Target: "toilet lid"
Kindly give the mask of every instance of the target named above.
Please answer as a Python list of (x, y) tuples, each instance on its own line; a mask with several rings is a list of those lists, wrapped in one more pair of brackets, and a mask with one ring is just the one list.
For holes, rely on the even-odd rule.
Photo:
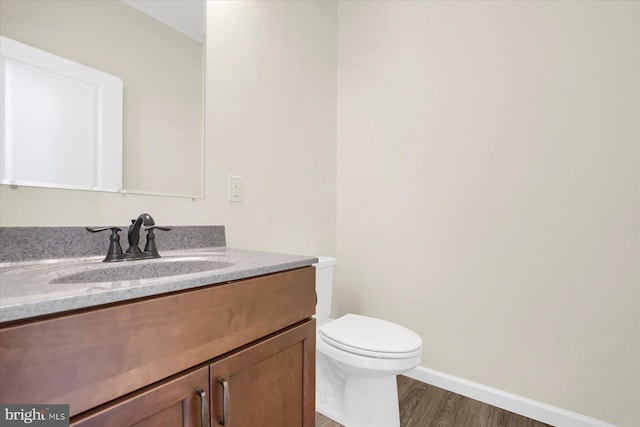
[(347, 314), (338, 319), (323, 326), (319, 330), (320, 336), (326, 343), (352, 353), (376, 357), (385, 357), (389, 358), (410, 357), (421, 353), (422, 341), (418, 335), (406, 328), (388, 321), (355, 314)]

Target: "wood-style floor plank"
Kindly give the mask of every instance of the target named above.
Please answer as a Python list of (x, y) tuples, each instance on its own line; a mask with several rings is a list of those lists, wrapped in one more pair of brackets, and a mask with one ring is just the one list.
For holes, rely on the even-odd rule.
[[(454, 393), (402, 376), (397, 376), (401, 427), (549, 427), (548, 425)], [(319, 414), (316, 414), (316, 427), (344, 427), (339, 424)]]

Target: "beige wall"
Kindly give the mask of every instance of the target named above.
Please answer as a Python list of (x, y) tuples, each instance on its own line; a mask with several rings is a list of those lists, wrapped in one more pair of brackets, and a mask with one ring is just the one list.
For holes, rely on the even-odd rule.
[[(148, 212), (161, 224), (222, 224), (227, 226), (228, 246), (313, 255), (335, 253), (335, 214), (336, 28), (335, 3), (322, 1), (299, 3), (283, 2), (262, 3), (208, 2), (206, 154), (205, 200), (127, 194), (123, 196), (116, 194), (21, 187), (15, 190), (0, 185), (0, 226), (123, 224), (141, 212)], [(227, 174), (242, 175), (245, 179), (245, 203), (227, 202)]]
[(292, 2), (287, 0), (259, 2), (217, 1), (208, 3), (207, 76), (207, 128), (209, 168), (207, 178), (208, 191), (217, 201), (227, 197), (226, 176), (230, 174), (244, 176), (245, 203), (225, 203), (222, 210), (213, 209), (212, 215), (226, 225), (230, 242), (237, 246), (275, 251), (297, 251), (309, 254), (335, 254), (336, 188), (336, 2), (318, 1)]
[(358, 312), (395, 321), (414, 329), (424, 339), (424, 366), (623, 426), (640, 426), (639, 236), (639, 61), (638, 2), (453, 2), (347, 1), (338, 3), (338, 148), (337, 312)]

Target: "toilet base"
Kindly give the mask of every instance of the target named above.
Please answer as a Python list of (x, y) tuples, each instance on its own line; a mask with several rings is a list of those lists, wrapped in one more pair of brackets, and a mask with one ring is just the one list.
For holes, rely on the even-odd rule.
[(350, 375), (335, 369), (332, 362), (322, 354), (318, 354), (317, 373), (317, 383), (316, 410), (323, 415), (346, 427), (400, 427), (396, 374), (391, 374), (372, 377)]
[(348, 377), (346, 382), (344, 395), (345, 403), (343, 410), (343, 426), (348, 427), (400, 427), (396, 375), (375, 378)]

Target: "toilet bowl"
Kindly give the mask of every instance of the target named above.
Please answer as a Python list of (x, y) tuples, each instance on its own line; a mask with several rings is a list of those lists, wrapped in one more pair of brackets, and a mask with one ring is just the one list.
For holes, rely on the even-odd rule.
[(414, 368), (421, 363), (422, 341), (418, 335), (406, 328), (388, 321), (355, 314), (347, 314), (335, 320), (328, 317), (330, 313), (334, 258), (320, 257), (316, 267), (316, 290), (318, 298), (316, 314), (316, 411), (347, 427), (400, 427), (396, 375)]

